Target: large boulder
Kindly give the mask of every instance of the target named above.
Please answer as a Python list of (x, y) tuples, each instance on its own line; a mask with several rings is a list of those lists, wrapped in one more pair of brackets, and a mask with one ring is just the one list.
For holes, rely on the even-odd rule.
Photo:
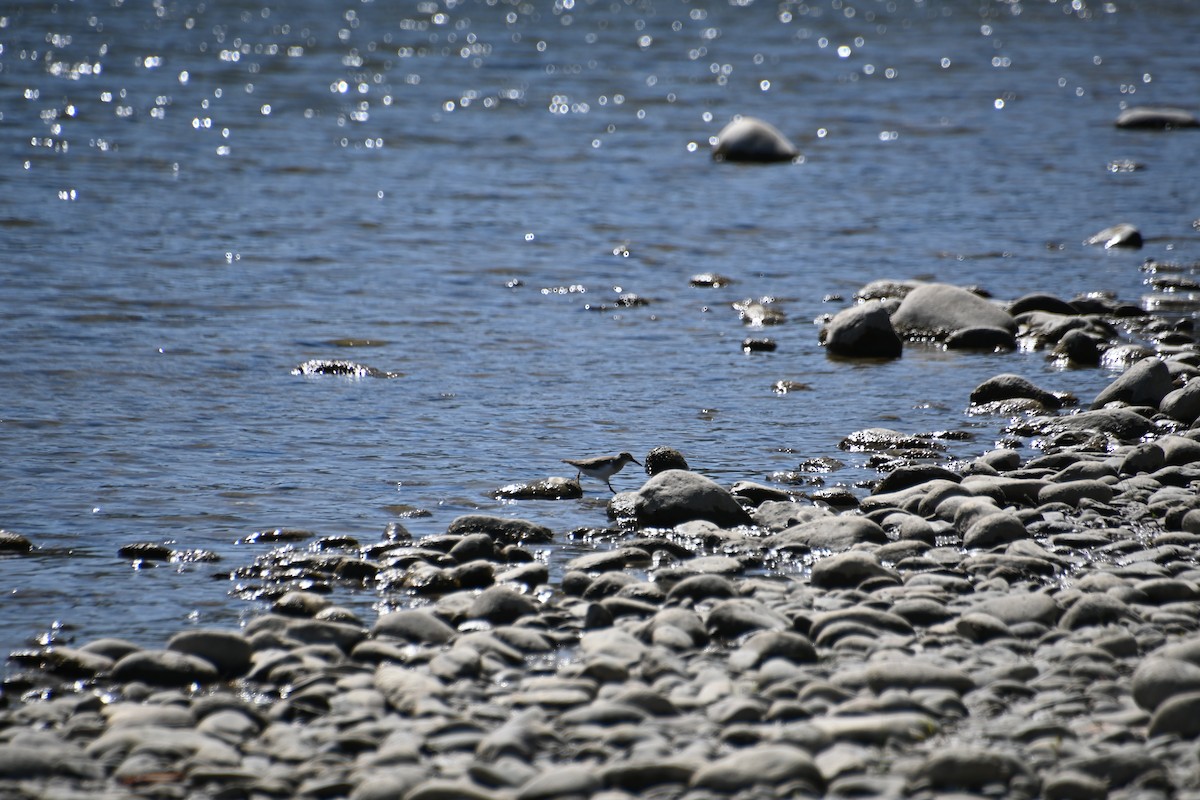
[(819, 338), (830, 354), (852, 358), (895, 358), (901, 355), (902, 343), (893, 326), (887, 309), (881, 303), (868, 303), (850, 307), (839, 312), (820, 332)]
[(906, 296), (890, 319), (897, 332), (910, 338), (930, 338), (942, 341), (952, 338), (968, 339), (968, 332), (979, 330), (1002, 331), (1006, 333), (1008, 346), (1015, 347), (1016, 321), (1007, 311), (970, 291), (953, 285), (935, 283), (918, 286)]
[(643, 527), (669, 527), (695, 520), (707, 520), (721, 526), (750, 525), (752, 521), (748, 513), (728, 491), (710, 479), (693, 472), (681, 470), (667, 470), (651, 477), (641, 488), (632, 494), (631, 509), (635, 523)]
[(719, 133), (712, 152), (713, 159), (720, 161), (765, 163), (790, 161), (799, 155), (798, 149), (777, 129), (763, 120), (748, 116), (738, 118), (726, 125)]

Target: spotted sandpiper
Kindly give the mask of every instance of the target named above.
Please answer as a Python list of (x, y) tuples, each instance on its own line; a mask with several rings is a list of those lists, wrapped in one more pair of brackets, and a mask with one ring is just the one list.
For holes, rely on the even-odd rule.
[(615, 490), (611, 485), (609, 478), (617, 473), (628, 463), (641, 464), (628, 452), (622, 452), (614, 456), (607, 456), (576, 460), (563, 459), (564, 463), (576, 467), (579, 472), (578, 478), (583, 475), (605, 482), (609, 489), (615, 494)]

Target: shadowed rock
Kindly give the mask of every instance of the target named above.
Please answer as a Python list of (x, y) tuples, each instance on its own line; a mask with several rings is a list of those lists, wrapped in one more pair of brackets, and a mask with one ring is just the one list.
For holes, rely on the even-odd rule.
[(902, 343), (893, 326), (886, 308), (877, 302), (849, 307), (839, 312), (820, 332), (819, 341), (833, 355), (850, 358), (895, 358), (901, 355)]

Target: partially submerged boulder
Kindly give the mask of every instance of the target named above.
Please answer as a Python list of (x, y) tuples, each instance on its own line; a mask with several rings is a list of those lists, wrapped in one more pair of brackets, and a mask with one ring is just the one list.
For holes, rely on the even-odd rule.
[(724, 127), (718, 135), (712, 153), (713, 159), (719, 161), (766, 163), (790, 161), (798, 156), (799, 152), (791, 142), (775, 127), (758, 118), (746, 116), (737, 118)]
[(1123, 110), (1115, 121), (1116, 127), (1126, 129), (1166, 130), (1180, 128), (1191, 128), (1200, 127), (1200, 119), (1183, 108), (1164, 106), (1137, 106)]
[(887, 310), (881, 303), (868, 303), (850, 307), (839, 312), (819, 333), (820, 343), (825, 346), (830, 354), (850, 358), (895, 358), (901, 355), (902, 343), (893, 326)]
[(966, 337), (968, 331), (976, 329), (995, 329), (1006, 333), (1011, 347), (1015, 348), (1016, 321), (1007, 311), (995, 304), (961, 287), (937, 283), (921, 285), (909, 292), (890, 319), (897, 332), (909, 338), (926, 338), (943, 341), (953, 337)]

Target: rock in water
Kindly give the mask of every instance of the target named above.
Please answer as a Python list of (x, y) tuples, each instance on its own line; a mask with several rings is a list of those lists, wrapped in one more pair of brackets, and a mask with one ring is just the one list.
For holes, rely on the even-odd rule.
[(1189, 112), (1180, 108), (1168, 107), (1139, 106), (1125, 109), (1117, 118), (1115, 124), (1117, 128), (1136, 129), (1166, 130), (1177, 128), (1189, 128), (1200, 127), (1200, 120)]
[(988, 328), (1007, 332), (1014, 340), (1017, 329), (1016, 321), (1007, 311), (966, 289), (946, 284), (926, 284), (913, 289), (904, 299), (891, 317), (892, 324), (900, 334), (913, 338), (925, 337), (943, 340), (973, 329)]
[(901, 355), (902, 343), (893, 326), (886, 308), (881, 303), (869, 303), (850, 307), (839, 312), (820, 332), (820, 341), (832, 355), (853, 358), (895, 358)]
[(712, 154), (714, 160), (737, 162), (766, 163), (790, 161), (799, 155), (798, 150), (780, 131), (765, 121), (752, 117), (739, 117), (724, 127), (718, 135)]
[(1118, 223), (1095, 234), (1085, 241), (1085, 245), (1102, 245), (1106, 250), (1116, 247), (1134, 249), (1142, 248), (1143, 238), (1137, 227), (1129, 223)]

